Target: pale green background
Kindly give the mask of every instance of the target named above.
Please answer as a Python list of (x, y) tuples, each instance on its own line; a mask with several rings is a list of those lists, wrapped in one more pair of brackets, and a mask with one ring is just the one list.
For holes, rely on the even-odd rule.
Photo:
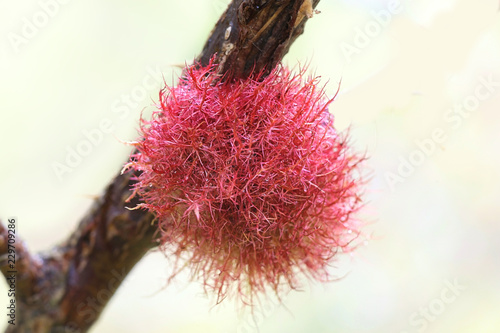
[[(304, 291), (288, 293), (283, 306), (268, 305), (256, 319), (261, 333), (337, 332), (356, 333), (366, 332), (395, 333), (420, 331), (408, 321), (420, 308), (438, 304), (447, 282), (457, 281), (466, 288), (421, 332), (500, 332), (499, 152), (500, 86), (454, 129), (443, 117), (451, 108), (473, 94), (481, 77), (491, 76), (500, 83), (500, 20), (498, 0), (401, 1), (403, 10), (349, 60), (341, 50), (341, 45), (352, 44), (358, 30), (376, 22), (370, 12), (387, 8), (389, 1), (322, 0), (318, 8), (323, 12), (308, 22), (305, 34), (296, 41), (285, 61), (288, 65), (310, 62), (310, 68), (323, 77), (330, 97), (342, 78), (341, 92), (332, 107), (339, 130), (350, 127), (353, 146), (371, 156), (365, 168), (372, 177), (366, 188), (366, 207), (358, 216), (370, 225), (364, 230), (374, 238), (338, 263), (337, 274), (346, 278), (331, 284), (305, 283)], [(113, 108), (123, 95), (132, 95), (149, 75), (148, 68), (159, 68), (168, 84), (180, 73), (175, 65), (190, 62), (199, 53), (207, 35), (228, 1), (218, 0), (163, 1), (69, 0), (16, 52), (8, 36), (21, 33), (24, 23), (42, 10), (37, 0), (18, 2), (0, 0), (0, 94), (2, 158), (0, 164), (0, 217), (4, 220), (11, 216), (18, 217), (18, 232), (33, 251), (46, 249), (69, 235), (93, 200), (120, 168), (130, 149), (121, 142), (134, 139), (140, 113), (149, 114), (162, 86), (156, 82), (123, 119)], [(257, 332), (248, 313), (239, 314), (232, 300), (212, 308), (213, 300), (204, 296), (199, 282), (188, 283), (185, 275), (163, 290), (170, 267), (159, 252), (146, 256), (132, 271), (91, 332)], [(69, 146), (74, 148), (85, 139), (82, 131), (96, 129), (103, 118), (109, 118), (114, 128), (74, 169), (59, 180), (52, 167), (54, 161), (63, 162)], [(447, 137), (404, 182), (397, 184), (393, 192), (385, 178), (386, 172), (396, 172), (401, 158), (407, 158), (418, 148), (414, 141), (429, 138), (434, 128), (441, 128)], [(0, 309), (7, 305), (6, 283), (0, 283)], [(5, 310), (1, 310), (0, 325), (6, 325)]]

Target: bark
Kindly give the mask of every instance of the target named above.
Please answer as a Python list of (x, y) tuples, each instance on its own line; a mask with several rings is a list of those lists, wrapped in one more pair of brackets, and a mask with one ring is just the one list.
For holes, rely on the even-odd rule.
[[(129, 210), (141, 200), (137, 197), (127, 203), (134, 175), (129, 173), (115, 177), (66, 241), (45, 253), (31, 254), (16, 234), (15, 250), (16, 260), (14, 271), (16, 283), (16, 326), (9, 325), (6, 332), (86, 332), (97, 319), (109, 299), (132, 268), (148, 251), (158, 245), (156, 234), (157, 230), (153, 215), (145, 210)], [(220, 18), (210, 35), (198, 59), (204, 66), (215, 53), (219, 69), (226, 79), (246, 78), (253, 72), (270, 71), (288, 51), (294, 40), (303, 32), (305, 23), (320, 0), (277, 0), (273, 1), (257, 0), (233, 0)], [(0, 221), (0, 268), (7, 279), (13, 276), (8, 260), (8, 230)]]
[(278, 1), (255, 0), (245, 1), (232, 1), (227, 10), (220, 18), (207, 41), (199, 58), (202, 65), (206, 65), (212, 56), (216, 53), (219, 66), (219, 71), (226, 74), (232, 78), (247, 78), (251, 72), (269, 71), (281, 60), (297, 37), (304, 32), (304, 25), (308, 17), (312, 16), (314, 7), (318, 4), (320, 0)]

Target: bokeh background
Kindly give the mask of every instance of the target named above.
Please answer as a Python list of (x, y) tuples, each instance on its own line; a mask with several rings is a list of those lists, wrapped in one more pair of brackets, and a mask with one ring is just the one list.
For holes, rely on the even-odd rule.
[[(350, 129), (353, 146), (370, 157), (364, 168), (370, 176), (365, 195), (366, 206), (357, 217), (366, 222), (367, 239), (356, 252), (342, 256), (332, 270), (341, 280), (327, 284), (305, 282), (302, 290), (288, 293), (282, 306), (270, 299), (251, 316), (230, 299), (214, 307), (214, 299), (205, 295), (199, 282), (189, 283), (186, 273), (165, 288), (170, 267), (161, 253), (150, 253), (135, 267), (108, 305), (91, 332), (248, 332), (327, 333), (500, 332), (500, 180), (500, 17), (498, 0), (404, 0), (400, 1), (322, 0), (317, 9), (322, 11), (307, 23), (305, 34), (298, 39), (283, 62), (290, 65), (309, 63), (311, 71), (322, 76), (331, 97), (342, 80), (340, 92), (332, 108), (338, 130)], [(2, 148), (0, 167), (0, 218), (18, 217), (18, 232), (33, 251), (43, 251), (66, 238), (107, 183), (118, 172), (131, 149), (121, 142), (136, 138), (139, 114), (151, 112), (163, 80), (171, 85), (180, 72), (177, 66), (191, 61), (199, 53), (213, 25), (229, 1), (219, 0), (159, 1), (107, 0), (26, 0), (19, 2), (0, 0), (0, 133)], [(59, 169), (73, 149), (86, 152), (67, 169)], [(0, 309), (8, 304), (6, 282), (0, 280)], [(95, 133), (90, 147), (85, 133)], [(0, 327), (7, 326), (5, 315), (0, 315)]]

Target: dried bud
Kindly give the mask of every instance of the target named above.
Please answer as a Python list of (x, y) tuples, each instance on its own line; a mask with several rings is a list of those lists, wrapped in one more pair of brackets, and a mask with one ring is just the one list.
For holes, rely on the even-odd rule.
[(304, 71), (294, 74), (279, 65), (266, 77), (256, 76), (250, 79), (228, 82), (220, 80), (214, 64), (205, 67), (191, 66), (175, 88), (166, 87), (160, 93), (160, 104), (151, 121), (141, 121), (142, 138), (126, 169), (140, 171), (134, 191), (144, 199), (140, 206), (156, 213), (164, 251), (182, 260), (178, 265), (192, 267), (193, 277), (202, 277), (205, 287), (216, 292), (219, 300), (236, 290), (245, 302), (251, 302), (254, 296), (269, 286), (279, 293), (283, 286), (298, 287), (300, 272), (319, 280), (329, 280), (327, 267), (338, 250), (346, 250), (358, 231), (350, 215), (359, 207), (358, 182), (354, 172), (361, 158), (350, 153), (345, 140), (333, 127), (333, 118), (327, 108), (333, 99), (326, 99), (322, 88), (318, 88), (318, 78), (305, 79)]

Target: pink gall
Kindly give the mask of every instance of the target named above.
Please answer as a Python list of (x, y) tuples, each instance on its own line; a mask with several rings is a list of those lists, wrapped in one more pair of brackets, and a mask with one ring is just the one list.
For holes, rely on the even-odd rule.
[(285, 286), (296, 288), (299, 284), (299, 272), (321, 281), (329, 279), (328, 266), (339, 250), (348, 250), (358, 229), (351, 215), (360, 207), (359, 186), (361, 181), (356, 177), (357, 166), (362, 159), (351, 152), (344, 137), (335, 131), (328, 107), (333, 99), (327, 99), (316, 78), (305, 78), (304, 69), (296, 75), (279, 65), (265, 78), (257, 76), (251, 79), (223, 82), (216, 73), (216, 67), (211, 64), (207, 67), (190, 66), (176, 87), (163, 89), (160, 93), (160, 102), (150, 121), (142, 121), (140, 139), (126, 169), (140, 171), (134, 190), (144, 200), (140, 206), (156, 214), (164, 250), (183, 262), (177, 267), (191, 267), (194, 276), (202, 279), (206, 288), (217, 292), (219, 301), (235, 290), (244, 301), (251, 303), (254, 296), (270, 287), (278, 293)]

